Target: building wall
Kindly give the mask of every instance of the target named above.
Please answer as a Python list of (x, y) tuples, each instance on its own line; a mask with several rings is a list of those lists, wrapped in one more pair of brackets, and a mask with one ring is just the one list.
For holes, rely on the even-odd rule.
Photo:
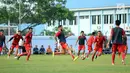
[[(62, 21), (62, 25), (64, 25), (64, 27), (68, 27), (71, 28), (72, 32), (75, 33), (76, 36), (80, 35), (80, 31), (82, 30), (87, 34), (93, 32), (95, 30), (101, 30), (105, 35), (109, 36), (110, 32), (111, 29), (115, 26), (114, 23), (115, 25), (115, 20), (121, 20), (121, 27), (125, 29), (126, 30), (130, 30), (130, 8), (128, 8), (122, 11), (121, 10), (119, 11), (116, 9), (111, 9), (97, 10), (93, 10), (75, 11), (75, 14), (74, 14), (76, 18), (76, 20), (73, 20), (73, 24), (72, 22), (71, 24), (69, 20), (66, 20), (66, 24), (65, 25)], [(50, 26), (52, 27), (48, 27), (48, 29), (52, 29), (54, 26)], [(56, 23), (57, 25), (54, 25), (56, 26), (59, 24), (57, 23)]]

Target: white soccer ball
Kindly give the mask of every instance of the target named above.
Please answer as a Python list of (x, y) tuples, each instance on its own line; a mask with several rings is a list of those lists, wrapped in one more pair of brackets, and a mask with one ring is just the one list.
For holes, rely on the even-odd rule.
[(85, 60), (86, 56), (85, 55), (81, 55), (81, 59), (84, 60)]

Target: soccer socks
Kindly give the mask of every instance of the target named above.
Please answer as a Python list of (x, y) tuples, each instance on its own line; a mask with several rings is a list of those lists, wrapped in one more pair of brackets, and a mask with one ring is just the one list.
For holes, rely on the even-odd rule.
[(28, 61), (30, 57), (31, 53), (29, 52), (27, 55), (26, 61), (27, 60)]
[(112, 53), (112, 62), (114, 65), (115, 57), (115, 53)]

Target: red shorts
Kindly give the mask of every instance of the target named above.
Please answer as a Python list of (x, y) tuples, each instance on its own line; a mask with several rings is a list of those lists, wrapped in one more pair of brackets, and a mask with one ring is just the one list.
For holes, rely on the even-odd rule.
[(68, 49), (68, 47), (67, 43), (61, 42), (60, 41), (60, 45), (62, 46), (62, 49)]
[(31, 44), (24, 44), (26, 51), (32, 50), (30, 49), (32, 48)]
[(122, 45), (123, 52), (127, 50), (127, 45)]
[(78, 48), (78, 50), (85, 50), (85, 45), (79, 45)]
[(102, 53), (102, 47), (95, 47), (94, 50), (99, 52)]
[(112, 47), (112, 52), (114, 52), (118, 51), (119, 53), (124, 52), (123, 45), (119, 44), (113, 44)]
[(92, 46), (89, 46), (88, 44), (88, 51), (91, 52), (92, 50)]
[(18, 49), (19, 47), (19, 45), (16, 45), (12, 44), (11, 48), (13, 51), (14, 48)]
[(0, 52), (2, 52), (2, 46), (0, 46)]

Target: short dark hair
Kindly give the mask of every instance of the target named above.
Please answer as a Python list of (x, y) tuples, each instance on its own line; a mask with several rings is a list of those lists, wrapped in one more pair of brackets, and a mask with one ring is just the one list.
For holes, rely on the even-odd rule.
[(62, 27), (62, 25), (59, 25), (58, 28)]
[(1, 29), (0, 32), (4, 32), (5, 31)]
[(121, 21), (120, 20), (116, 20), (115, 23), (118, 27), (121, 23)]
[(101, 31), (97, 31), (100, 32), (101, 34)]
[(29, 30), (34, 28), (31, 27), (28, 28)]
[(84, 33), (84, 31), (81, 31), (81, 33)]
[(21, 32), (21, 30), (18, 30), (18, 32)]
[(97, 33), (93, 32), (92, 31), (92, 35), (95, 35)]

